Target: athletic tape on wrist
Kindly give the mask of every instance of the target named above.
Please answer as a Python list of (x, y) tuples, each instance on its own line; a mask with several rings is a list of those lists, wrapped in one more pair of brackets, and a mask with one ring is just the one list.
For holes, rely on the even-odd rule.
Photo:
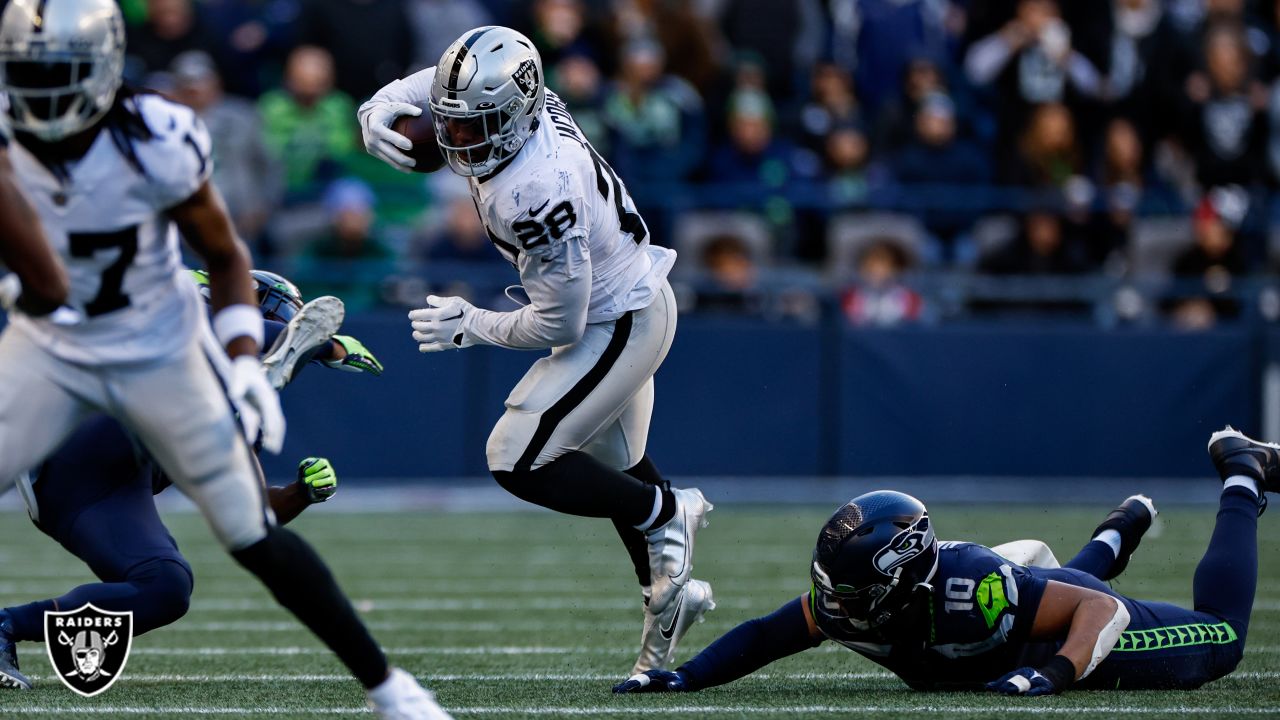
[(1045, 665), (1036, 671), (1048, 679), (1058, 692), (1066, 689), (1075, 682), (1075, 665), (1069, 658), (1056, 653)]
[(1110, 598), (1115, 602), (1116, 612), (1100, 632), (1094, 646), (1090, 661), (1082, 674), (1081, 679), (1088, 676), (1109, 654), (1117, 642), (1121, 634), (1130, 622), (1130, 615), (1123, 603), (1115, 598)]
[(261, 348), (264, 338), (264, 328), (261, 314), (256, 306), (245, 304), (235, 304), (222, 309), (213, 316), (213, 330), (219, 342), (226, 346), (236, 339), (242, 337), (249, 337)]

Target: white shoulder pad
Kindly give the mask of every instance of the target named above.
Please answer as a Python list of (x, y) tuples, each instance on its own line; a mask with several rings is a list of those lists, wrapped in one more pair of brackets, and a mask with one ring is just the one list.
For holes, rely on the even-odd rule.
[(140, 95), (134, 101), (142, 118), (153, 135), (149, 141), (133, 143), (133, 147), (153, 189), (159, 209), (167, 209), (191, 197), (211, 176), (213, 168), (211, 139), (205, 126), (192, 109), (155, 95)]
[(551, 165), (531, 172), (494, 197), (492, 208), (496, 220), (507, 228), (523, 253), (543, 256), (552, 254), (559, 245), (568, 239), (586, 236), (590, 223), (579, 182), (567, 169)]

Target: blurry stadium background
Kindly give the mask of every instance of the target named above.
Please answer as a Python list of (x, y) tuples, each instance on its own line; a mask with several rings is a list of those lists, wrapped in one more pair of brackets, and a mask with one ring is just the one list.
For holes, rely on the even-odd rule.
[(129, 79), (196, 106), (213, 132), (219, 184), (258, 263), (294, 278), (307, 296), (336, 293), (349, 308), (348, 329), (383, 357), (389, 372), (380, 380), (311, 372), (286, 396), (292, 426), (288, 453), (267, 466), (273, 476), (288, 475), (294, 454), (329, 453), (348, 480), (483, 476), (483, 439), (529, 355), (472, 349), (463, 357), (417, 357), (403, 315), (429, 292), (464, 295), (482, 307), (514, 308), (502, 291), (517, 279), (485, 238), (462, 178), (399, 174), (363, 153), (353, 108), (384, 83), (429, 65), (465, 29), (488, 22), (511, 25), (535, 40), (550, 83), (630, 188), (657, 241), (681, 252), (674, 279), (683, 313), (679, 340), (661, 372), (651, 451), (665, 472), (681, 476), (879, 476), (1196, 477), (1209, 470), (1200, 448), (1209, 431), (1227, 423), (1280, 440), (1280, 306), (1277, 184), (1280, 176), (1280, 4), (1258, 0), (398, 0), (129, 0)]
[[(944, 536), (990, 542), (1037, 535), (1067, 558), (1106, 511), (1130, 492), (1150, 491), (1169, 517), (1118, 588), (1144, 597), (1184, 602), (1211, 523), (1216, 484), (1203, 446), (1223, 423), (1280, 441), (1280, 1), (1233, 0), (122, 0), (129, 21), (128, 78), (196, 107), (215, 137), (216, 180), (258, 265), (295, 279), (307, 297), (335, 293), (348, 303), (347, 333), (362, 339), (387, 366), (381, 379), (310, 369), (283, 394), (290, 425), (285, 453), (264, 459), (271, 480), (289, 481), (299, 457), (326, 454), (338, 468), (343, 492), (300, 520), (400, 663), (422, 675), (460, 716), (975, 717), (1059, 714), (1280, 716), (1276, 540), (1264, 518), (1262, 580), (1249, 653), (1239, 675), (1198, 694), (1073, 694), (1047, 703), (919, 695), (846, 652), (809, 653), (734, 687), (691, 697), (611, 700), (604, 690), (630, 664), (641, 608), (609, 524), (539, 514), (430, 513), (523, 508), (486, 478), (483, 447), (507, 392), (536, 354), (478, 349), (419, 356), (404, 314), (431, 293), (464, 295), (482, 307), (513, 309), (503, 290), (519, 279), (491, 247), (460, 177), (398, 174), (363, 153), (354, 108), (385, 82), (430, 65), (463, 30), (490, 22), (519, 28), (539, 46), (548, 80), (636, 198), (656, 242), (676, 248), (680, 330), (660, 373), (649, 451), (664, 473), (704, 488), (720, 507), (699, 543), (699, 574), (714, 582), (722, 607), (688, 637), (682, 658), (742, 620), (764, 613), (804, 590), (813, 537), (832, 506), (875, 486), (912, 490), (934, 508)], [(35, 700), (0, 697), (5, 717), (198, 714), (344, 715), (361, 702), (336, 665), (217, 550), (194, 515), (169, 516), (199, 576), (191, 615), (139, 641), (124, 681), (97, 704), (68, 699), (31, 646), (22, 655), (42, 684)], [(23, 522), (9, 493), (0, 553), (7, 567), (0, 602), (18, 602), (89, 579), (85, 570)], [(766, 511), (735, 503), (796, 503)]]

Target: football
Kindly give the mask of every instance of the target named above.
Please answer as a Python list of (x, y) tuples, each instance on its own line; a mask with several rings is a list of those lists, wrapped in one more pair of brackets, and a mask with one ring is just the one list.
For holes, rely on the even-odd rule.
[(444, 162), (444, 158), (439, 148), (429, 110), (425, 109), (420, 116), (400, 116), (393, 122), (391, 129), (409, 139), (413, 144), (413, 148), (405, 153), (417, 161), (416, 166), (412, 169), (416, 172), (431, 172), (440, 168)]

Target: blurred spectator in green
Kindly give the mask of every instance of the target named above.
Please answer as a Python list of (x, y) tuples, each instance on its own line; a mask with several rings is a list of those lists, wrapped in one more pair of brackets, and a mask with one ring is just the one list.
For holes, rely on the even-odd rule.
[[(800, 154), (787, 140), (775, 135), (773, 106), (768, 96), (759, 90), (738, 90), (730, 100), (728, 124), (729, 140), (720, 146), (712, 156), (709, 166), (709, 179), (716, 182), (748, 186), (748, 195), (759, 199), (760, 193), (779, 190), (792, 179), (813, 177), (819, 169), (811, 154)], [(750, 185), (759, 191), (751, 193)]]
[(841, 308), (847, 320), (853, 325), (886, 327), (919, 320), (924, 307), (921, 296), (902, 283), (902, 275), (909, 267), (909, 258), (901, 243), (891, 238), (880, 238), (870, 242), (857, 258), (857, 283), (844, 292), (841, 299)]
[(548, 84), (563, 100), (577, 124), (593, 147), (603, 156), (612, 157), (604, 114), (604, 91), (600, 70), (588, 55), (573, 54), (565, 57), (548, 72)]
[[(964, 187), (984, 184), (990, 181), (989, 159), (973, 144), (958, 137), (955, 105), (947, 95), (933, 91), (922, 98), (912, 124), (914, 129), (912, 137), (901, 150), (895, 160), (895, 171), (898, 182), (910, 185), (950, 185), (956, 193)], [(919, 217), (929, 231), (949, 248), (957, 236), (967, 231), (978, 217), (976, 211), (937, 205), (919, 211)], [(917, 192), (932, 192), (924, 189)]]
[(342, 179), (331, 184), (324, 193), (323, 206), (329, 218), (329, 226), (324, 234), (307, 245), (299, 261), (295, 275), (299, 285), (305, 288), (309, 296), (332, 294), (342, 299), (350, 312), (369, 308), (379, 304), (382, 282), (395, 271), (395, 253), (375, 234), (374, 217), (375, 198), (371, 189), (360, 180)]
[(355, 101), (363, 101), (386, 84), (405, 75), (416, 55), (414, 34), (405, 0), (311, 0), (304, 3), (297, 30), (298, 43), (325, 48), (331, 54), (336, 66), (335, 86)]
[(1003, 175), (1006, 182), (1037, 188), (1061, 188), (1073, 177), (1080, 174), (1082, 167), (1082, 153), (1074, 119), (1068, 108), (1060, 103), (1049, 103), (1038, 107), (1033, 111), (1028, 125), (1016, 143), (1017, 153)]
[(268, 92), (259, 99), (258, 106), (268, 146), (285, 171), (285, 185), (290, 201), (312, 196), (325, 181), (340, 176), (344, 164), (358, 152), (355, 106), (349, 96), (333, 89), (334, 71), (333, 58), (324, 48), (302, 45), (291, 53), (287, 62), (283, 88)]
[(603, 118), (610, 132), (611, 163), (618, 174), (630, 184), (684, 179), (701, 164), (705, 132), (702, 100), (689, 82), (664, 72), (665, 57), (661, 46), (651, 41), (639, 40), (630, 42), (623, 50), (619, 76), (610, 86), (605, 100)]
[(257, 245), (267, 221), (280, 199), (282, 180), (279, 165), (267, 150), (258, 114), (253, 104), (245, 99), (224, 95), (220, 77), (210, 56), (198, 51), (191, 51), (176, 58), (172, 67), (175, 99), (193, 108), (209, 130), (213, 149), (213, 182), (222, 194), (238, 232), (243, 239)]
[(132, 83), (143, 85), (148, 75), (167, 71), (175, 58), (186, 51), (200, 50), (216, 57), (219, 41), (202, 23), (191, 0), (146, 0), (146, 19), (142, 24), (127, 26), (126, 58), (125, 77)]
[(825, 138), (823, 160), (826, 176), (829, 180), (830, 197), (837, 206), (859, 204), (866, 199), (868, 183), (867, 163), (869, 155), (869, 145), (860, 126), (853, 124), (841, 124), (830, 131)]

